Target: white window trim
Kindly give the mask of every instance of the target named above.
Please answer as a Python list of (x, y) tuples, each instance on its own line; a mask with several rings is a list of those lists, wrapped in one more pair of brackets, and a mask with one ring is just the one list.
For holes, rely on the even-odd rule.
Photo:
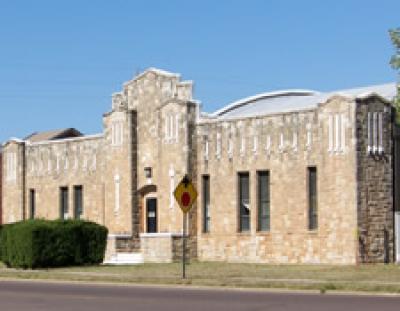
[(311, 123), (307, 123), (306, 128), (306, 137), (307, 135), (306, 147), (307, 149), (311, 149), (313, 141), (312, 143), (312, 127)]
[(218, 132), (216, 135), (216, 155), (217, 159), (220, 159), (221, 155), (221, 133)]
[(378, 120), (377, 116), (377, 112), (374, 112), (373, 115), (373, 151), (375, 154), (378, 150), (378, 129), (377, 124)]
[(175, 118), (175, 141), (178, 142), (179, 140), (179, 115), (176, 115)]
[(254, 155), (257, 155), (258, 151), (258, 136), (256, 133), (253, 137), (253, 151)]
[(170, 114), (168, 118), (169, 120), (169, 131), (168, 138), (170, 142), (173, 140), (174, 134), (173, 135), (174, 131), (174, 119), (172, 114)]
[(369, 155), (372, 151), (373, 140), (372, 129), (372, 113), (370, 112), (368, 112), (367, 117), (367, 142), (368, 140), (367, 152)]
[(266, 146), (265, 148), (267, 155), (270, 155), (271, 151), (271, 136), (269, 135), (267, 135), (266, 142)]
[(175, 186), (175, 171), (172, 165), (171, 165), (169, 170), (170, 184), (170, 209), (173, 209), (174, 207), (175, 200), (174, 196)]
[(228, 139), (228, 155), (229, 159), (232, 159), (233, 155), (233, 140), (231, 136), (229, 136)]
[(293, 138), (292, 147), (294, 152), (297, 152), (298, 150), (298, 134), (296, 130), (294, 131), (293, 132)]
[(377, 154), (382, 155), (384, 152), (383, 140), (384, 130), (383, 118), (384, 118), (383, 112), (368, 112), (367, 119), (367, 143), (368, 141), (367, 152), (369, 154)]
[(47, 167), (47, 170), (49, 174), (52, 172), (52, 162), (50, 158), (50, 155), (49, 155)]
[(329, 115), (328, 126), (328, 150), (329, 152), (333, 152), (333, 148), (334, 132), (333, 127), (334, 129), (334, 124), (333, 115), (331, 114)]
[(209, 159), (209, 143), (208, 138), (206, 135), (204, 138), (204, 158), (207, 162)]
[(335, 145), (334, 150), (337, 154), (340, 150), (340, 116), (339, 114), (335, 114)]
[(115, 196), (115, 202), (114, 211), (115, 215), (117, 215), (119, 214), (120, 206), (120, 178), (119, 174), (116, 174), (114, 177)]
[(169, 140), (169, 117), (167, 117), (169, 116), (165, 117), (165, 141), (168, 142)]
[(381, 111), (378, 115), (379, 131), (379, 138), (378, 153), (381, 154), (384, 152), (383, 139), (383, 114)]
[(341, 134), (340, 145), (340, 150), (343, 154), (345, 152), (346, 148), (346, 124), (347, 120), (345, 119), (345, 115), (343, 114), (340, 115), (341, 121), (341, 126), (340, 130)]
[(97, 165), (97, 154), (95, 151), (93, 154), (91, 168), (89, 168), (93, 171), (96, 171)]
[(246, 139), (244, 135), (242, 133), (241, 137), (240, 148), (240, 155), (242, 158), (245, 154), (246, 143)]
[(279, 147), (278, 148), (280, 152), (283, 152), (285, 145), (284, 147), (285, 142), (284, 139), (284, 134), (282, 131), (280, 134), (279, 145)]

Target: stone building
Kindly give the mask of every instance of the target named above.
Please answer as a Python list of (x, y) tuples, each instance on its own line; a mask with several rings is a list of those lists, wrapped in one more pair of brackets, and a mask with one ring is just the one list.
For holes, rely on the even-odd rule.
[(395, 83), (326, 93), (307, 90), (287, 90), (261, 94), (235, 102), (211, 114), (201, 112), (201, 104), (192, 98), (192, 81), (182, 81), (179, 75), (156, 69), (149, 69), (123, 85), (122, 91), (113, 95), (111, 110), (103, 116), (104, 129), (101, 134), (86, 136), (73, 129), (34, 134), (24, 139), (11, 139), (3, 146), (3, 222), (8, 223), (30, 218), (84, 218), (103, 224), (109, 228), (107, 262), (170, 262), (177, 259), (181, 249), (183, 216), (173, 197), (174, 189), (185, 174), (189, 175), (200, 193), (197, 203), (188, 216), (190, 257), (203, 261), (253, 262), (264, 263), (321, 263), (346, 264), (399, 261), (399, 217), (396, 167), (400, 167), (395, 152), (398, 148), (393, 120), (394, 113), (391, 103), (396, 91)]

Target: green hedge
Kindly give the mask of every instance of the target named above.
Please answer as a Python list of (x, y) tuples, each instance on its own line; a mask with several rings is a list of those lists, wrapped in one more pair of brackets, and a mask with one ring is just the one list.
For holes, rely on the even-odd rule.
[(30, 220), (2, 226), (0, 230), (0, 259), (8, 266), (18, 268), (42, 268), (97, 264), (103, 261), (106, 247), (108, 230), (103, 226), (91, 222), (76, 220), (57, 221), (35, 220)]

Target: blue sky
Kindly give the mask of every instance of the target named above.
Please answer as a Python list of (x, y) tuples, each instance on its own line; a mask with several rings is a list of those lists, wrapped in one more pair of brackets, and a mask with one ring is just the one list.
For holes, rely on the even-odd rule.
[(400, 26), (400, 1), (381, 0), (289, 1), (285, 0), (209, 1), (168, 0), (128, 1), (117, 0), (103, 1), (44, 1), (0, 0), (0, 142), (12, 136), (23, 137), (31, 132), (66, 127), (75, 127), (88, 134), (102, 131), (102, 114), (110, 109), (112, 93), (120, 90), (122, 83), (132, 78), (135, 73), (149, 67), (157, 67), (182, 74), (183, 78), (195, 81), (195, 97), (203, 102), (204, 111), (212, 111), (234, 100), (265, 91), (288, 88), (308, 88), (322, 91), (396, 81), (396, 74), (387, 63), (393, 51), (387, 29)]

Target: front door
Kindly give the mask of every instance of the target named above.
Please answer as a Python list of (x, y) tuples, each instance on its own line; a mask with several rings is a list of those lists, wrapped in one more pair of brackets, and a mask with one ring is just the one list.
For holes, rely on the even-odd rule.
[(157, 231), (157, 199), (155, 198), (149, 198), (146, 200), (147, 218), (147, 233), (156, 233)]

